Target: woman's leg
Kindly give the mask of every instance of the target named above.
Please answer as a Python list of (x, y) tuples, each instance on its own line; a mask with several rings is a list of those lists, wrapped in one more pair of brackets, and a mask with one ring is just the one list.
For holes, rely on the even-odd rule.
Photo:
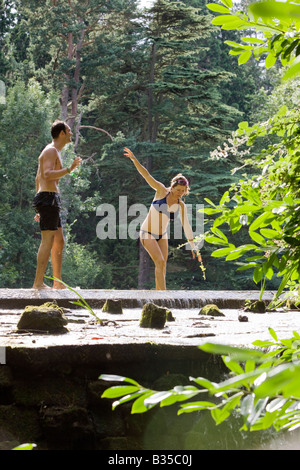
[(158, 244), (160, 248), (165, 262), (164, 267), (164, 275), (166, 280), (166, 272), (168, 256), (168, 239), (167, 235), (165, 236), (159, 240), (158, 239)]
[(141, 238), (141, 242), (143, 246), (149, 254), (155, 265), (155, 276), (156, 290), (166, 290), (165, 274), (166, 270), (166, 263), (165, 258), (157, 240), (150, 234), (143, 233)]

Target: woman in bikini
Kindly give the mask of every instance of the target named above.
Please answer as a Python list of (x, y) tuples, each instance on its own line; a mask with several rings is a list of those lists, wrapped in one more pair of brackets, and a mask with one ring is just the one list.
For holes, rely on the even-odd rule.
[(160, 182), (154, 179), (149, 173), (147, 169), (140, 164), (132, 152), (128, 148), (124, 148), (124, 155), (132, 160), (136, 168), (150, 186), (156, 191), (155, 196), (147, 216), (141, 226), (140, 233), (140, 239), (143, 246), (149, 254), (155, 265), (155, 274), (156, 290), (166, 290), (166, 267), (168, 255), (168, 235), (167, 231), (169, 222), (179, 216), (187, 239), (192, 249), (192, 255), (194, 259), (197, 256), (199, 262), (202, 262), (201, 255), (197, 251), (193, 239), (193, 232), (188, 220), (186, 207), (181, 198), (189, 193), (189, 185), (188, 181), (184, 176), (180, 174), (174, 177), (169, 188)]

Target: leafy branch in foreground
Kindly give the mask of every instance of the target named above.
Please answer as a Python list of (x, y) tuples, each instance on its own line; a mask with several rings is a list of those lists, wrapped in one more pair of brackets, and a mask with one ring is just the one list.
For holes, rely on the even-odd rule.
[(257, 34), (249, 37), (242, 37), (242, 43), (237, 43), (233, 41), (224, 41), (231, 48), (229, 54), (239, 56), (238, 62), (240, 66), (246, 62), (251, 58), (252, 54), (258, 60), (264, 57), (266, 68), (271, 68), (279, 58), (283, 67), (290, 66), (282, 78), (287, 79), (298, 75), (300, 70), (300, 53), (299, 46), (300, 42), (299, 33), (299, 25), (300, 5), (290, 0), (267, 0), (256, 2), (252, 2), (246, 9), (246, 11), (238, 10), (231, 0), (221, 0), (224, 6), (216, 3), (210, 3), (206, 5), (208, 9), (218, 14), (212, 21), (213, 25), (218, 25), (225, 30), (249, 30)]
[[(189, 379), (197, 385), (176, 386), (172, 389), (164, 391), (158, 391), (145, 388), (133, 379), (116, 375), (102, 374), (99, 379), (112, 382), (121, 382), (127, 384), (113, 386), (105, 390), (101, 397), (115, 400), (112, 405), (113, 410), (119, 405), (132, 401), (131, 413), (143, 413), (158, 405), (162, 407), (180, 403), (178, 415), (198, 411), (209, 411), (217, 426), (228, 418), (233, 412), (240, 414), (244, 423), (241, 429), (250, 431), (266, 429), (273, 426), (277, 431), (287, 429), (291, 431), (300, 426), (300, 336), (297, 332), (293, 332), (294, 336), (290, 339), (278, 340), (276, 333), (273, 329), (268, 329), (273, 339), (269, 341), (256, 341), (252, 343), (255, 349), (249, 349), (209, 343), (199, 346), (201, 350), (212, 354), (221, 355), (224, 363), (229, 370), (229, 377), (218, 384), (203, 377)], [(203, 394), (214, 397), (213, 401), (204, 400), (181, 403)]]
[[(286, 287), (299, 284), (300, 280), (300, 240), (299, 213), (300, 207), (299, 174), (300, 157), (299, 146), (299, 114), (297, 109), (289, 110), (284, 105), (278, 113), (267, 121), (250, 127), (247, 122), (239, 123), (239, 129), (234, 133), (237, 138), (244, 137), (249, 148), (266, 136), (273, 142), (267, 148), (259, 151), (258, 155), (252, 159), (252, 166), (259, 174), (252, 177), (246, 176), (228, 190), (222, 197), (218, 205), (209, 200), (205, 199), (210, 206), (202, 210), (205, 214), (212, 217), (207, 222), (211, 223), (210, 231), (205, 234), (205, 241), (219, 247), (212, 253), (212, 257), (224, 257), (226, 261), (233, 261), (239, 265), (238, 270), (241, 271), (249, 269), (253, 270), (253, 279), (256, 284), (261, 283), (264, 287), (265, 279), (271, 280), (276, 274), (282, 279), (275, 296), (276, 301)], [(233, 236), (242, 229), (248, 231), (248, 242), (237, 247), (225, 234), (222, 228), (226, 224)]]

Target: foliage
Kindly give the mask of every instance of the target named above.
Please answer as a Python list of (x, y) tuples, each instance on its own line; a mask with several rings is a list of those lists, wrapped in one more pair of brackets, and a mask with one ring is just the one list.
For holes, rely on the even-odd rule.
[(36, 446), (36, 444), (32, 443), (24, 443), (26, 444), (21, 444), (18, 446), (12, 449), (13, 450), (34, 450), (34, 449)]
[[(126, 377), (102, 374), (99, 379), (107, 381), (125, 382), (127, 385), (118, 385), (110, 387), (103, 393), (101, 397), (115, 400), (112, 405), (113, 409), (122, 404), (132, 401), (131, 413), (143, 413), (158, 405), (162, 407), (172, 405), (176, 403), (180, 404), (178, 414), (196, 412), (209, 411), (217, 426), (234, 413), (241, 415), (244, 423), (242, 429), (253, 431), (274, 427), (277, 431), (286, 429), (291, 431), (300, 426), (300, 416), (299, 412), (300, 402), (300, 335), (295, 331), (293, 338), (279, 340), (274, 330), (269, 329), (273, 340), (253, 342), (255, 349), (243, 348), (208, 343), (198, 347), (203, 351), (213, 354), (220, 355), (229, 371), (229, 376), (219, 384), (202, 377), (189, 379), (197, 385), (177, 386), (170, 390), (158, 391), (145, 388), (134, 380)], [(205, 394), (205, 400), (184, 402)], [(261, 348), (266, 348), (270, 351), (264, 352)], [(215, 400), (206, 399), (207, 395)]]
[(243, 43), (237, 43), (229, 40), (225, 43), (231, 47), (230, 54), (239, 56), (238, 60), (240, 65), (246, 63), (250, 58), (253, 52), (254, 57), (258, 59), (265, 55), (265, 65), (268, 69), (273, 66), (279, 57), (283, 66), (290, 66), (283, 77), (287, 79), (299, 73), (300, 69), (300, 47), (299, 29), (300, 23), (299, 18), (300, 6), (289, 0), (282, 1), (268, 0), (257, 2), (250, 4), (246, 13), (241, 10), (235, 11), (232, 0), (222, 0), (223, 6), (214, 3), (206, 5), (209, 9), (220, 14), (212, 22), (216, 25), (220, 25), (224, 30), (241, 29), (251, 29), (259, 33), (263, 33), (263, 39), (260, 35), (242, 38)]
[[(226, 156), (232, 151), (246, 155), (251, 150), (253, 158), (248, 158), (245, 163), (251, 165), (254, 176), (243, 175), (238, 184), (232, 186), (222, 197), (218, 205), (206, 200), (212, 207), (205, 209), (205, 214), (217, 216), (212, 223), (211, 232), (205, 235), (206, 242), (221, 246), (211, 254), (215, 258), (223, 257), (230, 261), (239, 259), (239, 270), (253, 269), (253, 280), (257, 283), (262, 282), (262, 292), (267, 279), (273, 279), (275, 272), (282, 280), (276, 294), (276, 300), (289, 284), (299, 284), (299, 231), (298, 212), (300, 207), (299, 190), (299, 141), (298, 108), (289, 110), (285, 105), (277, 113), (264, 122), (249, 126), (247, 121), (239, 123), (239, 129), (233, 134), (232, 147), (226, 145), (214, 153), (214, 157)], [(233, 235), (242, 229), (248, 228), (248, 242), (238, 246), (224, 234), (220, 227), (224, 223), (228, 225)], [(233, 17), (231, 12), (226, 18), (218, 17), (212, 22), (225, 25), (222, 21), (228, 21), (227, 28), (243, 28), (250, 25), (248, 19), (240, 16)], [(275, 22), (265, 13), (256, 25), (264, 34), (266, 43), (270, 45), (270, 24)], [(289, 22), (284, 22), (292, 35), (295, 26), (292, 17)], [(286, 50), (282, 47), (277, 51), (283, 62), (286, 58)], [(220, 12), (224, 7), (210, 3), (209, 8)], [(255, 4), (249, 7), (250, 14), (256, 8)], [(274, 2), (261, 2), (257, 8), (263, 7), (264, 4)], [(233, 7), (229, 0), (226, 7)], [(246, 144), (248, 151), (243, 150)]]
[[(299, 282), (299, 245), (299, 227), (298, 214), (300, 206), (299, 182), (299, 145), (298, 114), (297, 110), (289, 110), (284, 106), (274, 117), (265, 122), (249, 127), (246, 122), (240, 124), (239, 129), (235, 134), (236, 139), (245, 138), (248, 146), (254, 145), (256, 140), (267, 135), (271, 138), (279, 135), (280, 141), (269, 145), (267, 149), (263, 149), (253, 164), (259, 171), (258, 175), (241, 180), (224, 194), (217, 206), (207, 199), (212, 208), (203, 209), (207, 215), (217, 215), (212, 224), (211, 233), (206, 232), (205, 241), (221, 247), (212, 253), (212, 257), (223, 257), (227, 260), (234, 260), (241, 259), (239, 270), (254, 269), (253, 280), (257, 283), (266, 278), (271, 279), (275, 272), (283, 279), (276, 294), (278, 298), (289, 281)], [(228, 224), (233, 235), (247, 226), (249, 235), (249, 242), (236, 247), (219, 227), (224, 223)]]
[(1, 266), (0, 283), (4, 288), (7, 284), (28, 287), (28, 276), (34, 277), (34, 266), (37, 248), (35, 234), (36, 223), (33, 219), (34, 213), (32, 206), (32, 200), (35, 193), (35, 177), (37, 169), (37, 157), (42, 147), (48, 143), (48, 135), (53, 114), (51, 95), (46, 96), (39, 85), (35, 80), (31, 80), (27, 86), (21, 81), (17, 82), (14, 87), (8, 89), (6, 100), (6, 106), (1, 107), (0, 112), (1, 125), (0, 132), (0, 152), (1, 166), (0, 170), (1, 196), (0, 218), (1, 222)]
[[(261, 79), (261, 68), (242, 70), (251, 80), (233, 78), (232, 56), (224, 63), (225, 47), (217, 27), (211, 25), (205, 1), (181, 2), (157, 0), (152, 8), (140, 11), (135, 0), (113, 0), (109, 2), (94, 0), (47, 1), (27, 0), (21, 2), (3, 1), (0, 6), (1, 26), (1, 78), (5, 83), (8, 94), (6, 106), (0, 108), (2, 130), (0, 147), (1, 165), (0, 176), (2, 187), (0, 214), (1, 218), (1, 286), (6, 287), (31, 287), (39, 240), (38, 226), (32, 220), (34, 214), (31, 207), (38, 154), (50, 138), (49, 129), (52, 120), (67, 116), (74, 133), (74, 143), (62, 151), (64, 163), (69, 164), (75, 152), (83, 158), (84, 163), (73, 176), (64, 178), (60, 188), (64, 208), (63, 215), (64, 227), (71, 231), (65, 251), (64, 275), (68, 284), (93, 287), (134, 288), (141, 263), (137, 240), (99, 240), (95, 234), (99, 219), (95, 211), (101, 203), (111, 203), (118, 209), (119, 196), (128, 196), (128, 205), (138, 203), (150, 205), (153, 193), (122, 156), (122, 147), (129, 146), (156, 177), (167, 185), (175, 173), (182, 172), (190, 179), (192, 191), (185, 202), (195, 205), (202, 201), (204, 195), (216, 202), (236, 177), (227, 170), (238, 164), (228, 159), (216, 164), (209, 159), (209, 152), (224, 140), (242, 117), (240, 110), (249, 109), (251, 99), (247, 94), (253, 93)], [(210, 247), (205, 248), (206, 282), (204, 286), (200, 268), (190, 261), (190, 254), (176, 249), (186, 239), (170, 241), (169, 288), (225, 288), (235, 282), (237, 288), (250, 286), (248, 272), (235, 279), (231, 264), (226, 265), (227, 276), (220, 272), (214, 258), (209, 257)], [(33, 90), (40, 90), (35, 102), (32, 97)], [(8, 126), (14, 126), (13, 140)], [(95, 128), (105, 129), (113, 139), (105, 132), (98, 132)]]

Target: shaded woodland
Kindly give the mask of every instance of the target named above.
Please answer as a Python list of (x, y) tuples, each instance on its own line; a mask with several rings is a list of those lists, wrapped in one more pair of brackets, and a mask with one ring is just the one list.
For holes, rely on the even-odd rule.
[[(97, 208), (103, 204), (112, 204), (116, 209), (116, 232), (119, 233), (119, 198), (126, 195), (128, 206), (139, 204), (150, 205), (154, 194), (123, 154), (123, 147), (129, 147), (156, 178), (166, 184), (180, 171), (190, 180), (191, 192), (186, 201), (189, 205), (205, 204), (205, 198), (217, 203), (230, 185), (239, 180), (241, 173), (234, 170), (243, 166), (243, 156), (239, 154), (217, 160), (211, 159), (211, 154), (228, 139), (241, 121), (255, 122), (266, 117), (268, 107), (272, 107), (271, 95), (281, 98), (276, 66), (267, 72), (254, 57), (240, 68), (235, 56), (229, 55), (225, 40), (238, 41), (245, 32), (220, 30), (211, 23), (213, 17), (203, 0), (181, 1), (156, 0), (152, 8), (142, 10), (136, 0), (44, 0), (0, 0), (0, 80), (5, 84), (5, 100), (0, 102), (0, 174), (1, 188), (0, 211), (0, 287), (27, 288), (32, 286), (40, 237), (38, 224), (33, 220), (32, 200), (35, 193), (35, 177), (39, 153), (50, 140), (50, 125), (56, 118), (65, 119), (73, 130), (73, 143), (64, 150), (64, 161), (68, 164), (77, 153), (85, 161), (80, 169), (62, 180), (60, 186), (64, 207), (63, 215), (66, 240), (63, 268), (63, 281), (75, 287), (121, 289), (153, 288), (153, 267), (138, 241), (130, 238), (98, 239), (96, 232), (98, 222)], [(168, 289), (256, 289), (249, 271), (237, 272), (234, 262), (223, 262), (210, 256), (214, 248), (205, 242), (202, 252), (206, 278), (188, 250), (179, 247), (185, 240), (170, 240), (167, 282)], [(238, 235), (241, 243), (248, 233), (240, 231)]]

